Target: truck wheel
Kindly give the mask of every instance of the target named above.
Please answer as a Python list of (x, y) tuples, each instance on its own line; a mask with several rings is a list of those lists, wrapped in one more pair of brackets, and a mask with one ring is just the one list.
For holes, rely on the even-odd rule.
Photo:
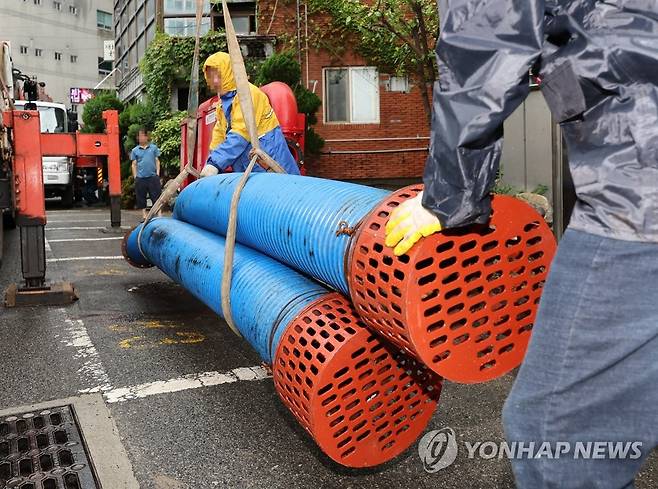
[(74, 199), (74, 190), (72, 185), (66, 188), (62, 195), (62, 199), (61, 203), (64, 207), (68, 208), (72, 207)]

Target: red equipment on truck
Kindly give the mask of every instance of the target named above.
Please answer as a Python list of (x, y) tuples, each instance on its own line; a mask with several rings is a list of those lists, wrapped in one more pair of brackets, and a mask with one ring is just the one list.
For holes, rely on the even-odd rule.
[[(299, 165), (301, 174), (305, 174), (304, 159), (306, 115), (298, 112), (298, 108), (294, 93), (289, 86), (281, 82), (273, 82), (259, 88), (267, 95), (278, 119), (283, 133), (293, 156)], [(210, 152), (209, 148), (216, 119), (215, 112), (219, 98), (216, 96), (199, 105), (197, 113), (197, 129), (196, 151), (194, 157), (193, 167), (200, 172), (203, 168)], [(181, 149), (181, 170), (187, 165), (187, 122), (185, 118), (181, 125), (182, 142)], [(194, 181), (194, 177), (188, 177), (182, 188)]]
[[(3, 42), (0, 46), (0, 216), (19, 225), (20, 231), (22, 272), (25, 282), (22, 287), (15, 285), (10, 286), (5, 297), (6, 306), (45, 304), (60, 304), (76, 300), (74, 288), (70, 283), (47, 285), (45, 278), (46, 271), (45, 233), (46, 217), (42, 158), (46, 156), (64, 156), (78, 159), (89, 157), (86, 162), (96, 161), (103, 156), (107, 156), (112, 227), (121, 227), (120, 205), (121, 193), (118, 111), (104, 111), (103, 116), (106, 126), (106, 134), (59, 133), (41, 133), (40, 114), (34, 102), (37, 98), (38, 86), (37, 81), (23, 76), (23, 90), (28, 101), (21, 106), (26, 110), (15, 110), (12, 87), (13, 81), (11, 61), (8, 44)], [(2, 234), (2, 219), (0, 219), (0, 238)], [(0, 259), (3, 253), (0, 245)]]

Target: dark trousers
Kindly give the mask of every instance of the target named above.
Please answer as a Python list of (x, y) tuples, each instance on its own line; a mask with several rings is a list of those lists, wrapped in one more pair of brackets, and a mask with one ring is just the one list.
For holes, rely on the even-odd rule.
[(534, 442), (538, 448), (543, 442), (566, 442), (572, 444), (594, 442), (642, 442), (641, 450), (619, 457), (611, 457), (607, 451), (603, 457), (575, 458), (573, 450), (558, 458), (528, 458), (512, 461), (518, 489), (609, 489), (632, 488), (635, 475), (658, 442), (658, 286), (658, 244), (616, 240), (569, 229), (560, 245), (545, 288), (529, 348), (503, 412), (503, 420), (509, 442)]
[(136, 205), (137, 209), (145, 209), (147, 202), (147, 194), (153, 203), (161, 196), (161, 184), (158, 176), (151, 176), (153, 177), (141, 178), (136, 178), (135, 183)]

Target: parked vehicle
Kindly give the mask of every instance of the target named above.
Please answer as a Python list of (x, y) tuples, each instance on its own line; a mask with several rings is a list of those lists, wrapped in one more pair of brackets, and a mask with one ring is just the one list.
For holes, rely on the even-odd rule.
[[(74, 172), (75, 166), (73, 158), (65, 156), (47, 156), (42, 158), (43, 166), (43, 178), (46, 198), (61, 197), (62, 205), (69, 207), (73, 205), (74, 193)], [(41, 133), (63, 133), (68, 131), (68, 118), (66, 108), (64, 104), (39, 101), (34, 101), (40, 114)], [(16, 110), (23, 110), (27, 101), (17, 99), (14, 103)]]

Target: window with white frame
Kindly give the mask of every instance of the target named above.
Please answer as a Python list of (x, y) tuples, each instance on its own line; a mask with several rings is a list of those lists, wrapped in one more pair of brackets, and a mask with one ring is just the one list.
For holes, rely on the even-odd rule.
[(344, 67), (340, 68), (325, 68), (324, 73), (324, 101), (325, 123), (346, 123), (356, 124), (379, 123), (380, 112), (379, 95), (379, 75), (377, 69), (373, 67)]
[(39, 48), (35, 48), (35, 56), (39, 57), (42, 56), (42, 49)]
[(59, 1), (54, 1), (53, 4), (53, 6), (56, 10), (61, 11), (62, 7), (62, 3)]
[(22, 45), (20, 47), (20, 54), (28, 54), (28, 46)]
[(34, 0), (34, 5), (41, 5), (41, 0)]
[(60, 61), (62, 60), (62, 53), (60, 52), (55, 52), (54, 54), (55, 60)]
[(74, 15), (77, 15), (78, 11), (76, 6), (70, 5), (69, 8), (69, 12)]
[(70, 62), (73, 63), (77, 63), (77, 57), (78, 59), (77, 55), (70, 55)]

